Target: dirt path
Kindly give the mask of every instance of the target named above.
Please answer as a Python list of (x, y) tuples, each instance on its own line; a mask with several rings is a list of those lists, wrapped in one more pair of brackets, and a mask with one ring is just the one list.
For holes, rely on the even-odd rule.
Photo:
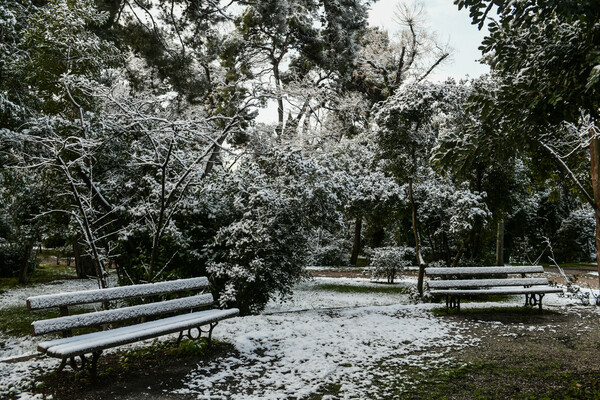
[(596, 310), (592, 308), (573, 307), (552, 312), (546, 312), (542, 315), (515, 310), (508, 310), (504, 312), (478, 311), (471, 312), (467, 311), (457, 315), (440, 316), (469, 327), (470, 333), (481, 340), (477, 346), (465, 348), (454, 355), (456, 362), (455, 369), (440, 371), (433, 370), (423, 375), (421, 389), (406, 392), (399, 398), (414, 399), (600, 399), (600, 319)]

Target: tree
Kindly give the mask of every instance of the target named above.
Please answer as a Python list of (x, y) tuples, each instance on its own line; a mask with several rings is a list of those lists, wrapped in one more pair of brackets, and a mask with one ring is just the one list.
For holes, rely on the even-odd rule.
[[(231, 64), (238, 64), (241, 71), (247, 71), (254, 79), (267, 80), (262, 95), (277, 101), (278, 122), (274, 132), (279, 140), (284, 133), (292, 133), (304, 118), (310, 117), (327, 99), (315, 99), (314, 90), (296, 92), (299, 97), (299, 104), (290, 103), (290, 107), (286, 108), (285, 102), (288, 92), (288, 87), (298, 87), (327, 88), (335, 91), (341, 82), (350, 78), (353, 63), (357, 50), (356, 35), (358, 31), (366, 27), (367, 7), (371, 0), (345, 0), (341, 1), (321, 0), (295, 0), (281, 1), (269, 0), (249, 4), (236, 19), (237, 35), (233, 35), (229, 43), (231, 50)], [(286, 109), (289, 114), (286, 121)]]
[(419, 170), (428, 164), (431, 149), (437, 134), (436, 128), (437, 116), (444, 113), (449, 113), (461, 105), (461, 87), (451, 82), (443, 84), (417, 83), (405, 87), (379, 105), (375, 118), (380, 156), (388, 161), (388, 166), (399, 180), (408, 182), (408, 197), (411, 208), (411, 215), (417, 265), (419, 266), (418, 292), (422, 294), (425, 263), (422, 256), (418, 223), (418, 206), (414, 194), (414, 184), (416, 180), (421, 175)]
[(377, 157), (377, 148), (373, 133), (364, 132), (351, 138), (344, 137), (338, 142), (328, 147), (326, 152), (320, 156), (320, 162), (336, 173), (333, 177), (343, 189), (341, 196), (345, 211), (354, 224), (353, 242), (350, 259), (350, 265), (356, 265), (361, 246), (363, 221), (382, 210), (393, 210), (401, 200), (400, 188), (381, 162)]
[[(18, 32), (11, 46), (18, 56), (8, 58), (3, 65), (3, 72), (10, 78), (6, 81), (8, 96), (2, 100), (13, 109), (21, 110), (19, 125), (14, 123), (7, 126), (8, 132), (4, 136), (7, 140), (6, 148), (8, 152), (21, 148), (28, 161), (50, 156), (65, 180), (77, 209), (83, 234), (96, 265), (96, 276), (101, 287), (106, 287), (106, 275), (102, 261), (95, 246), (95, 240), (90, 229), (90, 216), (85, 209), (85, 205), (69, 168), (69, 164), (77, 164), (79, 173), (84, 176), (91, 159), (79, 158), (69, 151), (87, 140), (88, 128), (85, 123), (85, 108), (94, 109), (94, 98), (76, 89), (66, 76), (70, 74), (81, 80), (98, 78), (102, 71), (120, 58), (116, 48), (93, 33), (88, 27), (100, 25), (106, 21), (106, 14), (98, 12), (91, 1), (71, 3), (57, 0), (40, 7), (27, 3), (23, 6), (9, 3), (9, 11), (19, 13), (24, 17), (24, 22), (13, 25)], [(36, 130), (39, 134), (36, 147), (28, 148), (28, 140)], [(62, 149), (48, 143), (50, 137), (56, 138), (55, 144), (62, 142)], [(45, 162), (34, 165), (40, 168)]]
[(411, 4), (399, 3), (396, 12), (396, 17), (401, 29), (398, 40), (391, 40), (387, 32), (376, 28), (370, 28), (363, 31), (359, 42), (362, 46), (357, 58), (357, 66), (354, 72), (353, 82), (362, 92), (366, 93), (373, 104), (386, 99), (406, 84), (424, 82), (439, 65), (447, 61), (451, 55), (451, 49), (437, 41), (435, 34), (427, 29), (424, 7), (422, 3), (416, 2)]
[[(515, 207), (518, 207), (526, 189), (525, 181), (518, 180), (527, 178), (519, 174), (520, 168), (523, 164), (520, 153), (513, 137), (498, 129), (483, 118), (480, 109), (475, 107), (467, 107), (469, 98), (474, 93), (491, 93), (498, 87), (498, 81), (487, 76), (463, 83), (464, 89), (462, 102), (465, 106), (448, 116), (432, 150), (431, 165), (441, 174), (461, 181), (468, 180), (472, 191), (486, 193), (486, 203), (494, 216), (497, 228), (497, 241), (503, 242), (504, 221)], [(480, 252), (483, 225), (480, 221), (473, 226), (477, 229), (470, 236), (473, 257), (477, 258)], [(500, 256), (502, 248), (497, 246), (497, 265), (503, 265), (504, 256)]]
[(485, 59), (502, 79), (502, 84), (497, 92), (480, 96), (477, 100), (478, 107), (483, 107), (483, 116), (505, 132), (512, 132), (534, 152), (542, 153), (563, 169), (567, 166), (563, 159), (544, 142), (544, 135), (560, 135), (563, 131), (559, 128), (564, 122), (577, 124), (583, 114), (590, 117), (592, 122), (587, 132), (589, 146), (592, 195), (568, 168), (567, 173), (596, 214), (596, 239), (597, 263), (600, 271), (600, 140), (597, 134), (598, 130), (600, 78), (598, 47), (600, 9), (594, 1), (565, 1), (553, 0), (542, 2), (531, 0), (516, 2), (504, 0), (455, 0), (459, 8), (468, 8), (474, 24), (484, 25), (491, 10), (496, 7), (498, 18), (489, 23), (489, 36), (484, 39), (481, 47)]
[(34, 246), (41, 240), (43, 231), (44, 223), (35, 217), (40, 213), (41, 205), (48, 197), (49, 192), (47, 184), (37, 181), (37, 177), (26, 170), (5, 170), (0, 172), (0, 253), (2, 261), (0, 261), (0, 276), (17, 276), (20, 284), (25, 284), (28, 272), (34, 269), (37, 264), (34, 250)]
[(207, 255), (207, 270), (211, 275), (216, 296), (221, 305), (234, 306), (244, 314), (260, 312), (273, 297), (284, 298), (290, 294), (294, 284), (306, 276), (304, 268), (310, 254), (309, 248), (314, 231), (321, 229), (326, 230), (339, 227), (342, 217), (339, 209), (340, 205), (335, 183), (328, 178), (332, 172), (310, 160), (304, 159), (299, 151), (264, 147), (256, 149), (256, 154), (244, 157), (233, 171), (216, 172), (203, 181), (198, 193), (199, 208), (213, 220), (214, 235), (204, 249)]

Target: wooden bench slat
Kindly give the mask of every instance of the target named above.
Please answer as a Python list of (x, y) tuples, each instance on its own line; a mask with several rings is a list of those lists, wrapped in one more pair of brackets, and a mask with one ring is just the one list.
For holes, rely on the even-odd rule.
[(107, 301), (138, 297), (142, 297), (189, 290), (202, 289), (208, 287), (210, 281), (205, 277), (199, 277), (197, 278), (183, 279), (163, 282), (117, 287), (105, 289), (89, 290), (49, 295), (34, 296), (27, 299), (27, 306), (29, 310), (33, 310), (93, 303)]
[(440, 295), (480, 295), (503, 294), (525, 294), (548, 293), (562, 293), (563, 289), (549, 286), (546, 287), (540, 286), (535, 287), (528, 288), (512, 287), (498, 287), (490, 289), (449, 289), (431, 290), (431, 294)]
[(48, 333), (93, 326), (141, 317), (151, 316), (209, 305), (213, 303), (213, 298), (212, 294), (203, 294), (194, 296), (123, 308), (78, 315), (67, 316), (53, 319), (35, 321), (31, 324), (33, 336)]
[(426, 268), (425, 273), (430, 276), (449, 275), (476, 275), (499, 274), (542, 273), (544, 272), (543, 266), (506, 266), (502, 267), (467, 267), (445, 268), (447, 267), (439, 268)]
[[(136, 325), (129, 325), (113, 329), (94, 332), (63, 338), (40, 342), (38, 345), (38, 350), (44, 352), (49, 348), (69, 343), (73, 344), (78, 342), (93, 341), (106, 336), (108, 332), (113, 332), (118, 331), (124, 333), (137, 331)], [(151, 327), (160, 326), (164, 324), (170, 324), (175, 316), (145, 322), (146, 326)], [(177, 315), (181, 321), (190, 320), (196, 318), (198, 313), (204, 313), (207, 311), (215, 311), (214, 309), (212, 310), (207, 310)]]
[(548, 285), (548, 280), (545, 278), (515, 278), (513, 279), (474, 279), (452, 280), (430, 280), (428, 283), (430, 288), (440, 289), (445, 288), (468, 288), (502, 286), (517, 286), (540, 285)]
[(176, 316), (106, 331), (92, 333), (69, 338), (40, 343), (38, 349), (52, 356), (64, 358), (88, 353), (135, 342), (168, 334), (208, 324), (239, 315), (239, 309), (228, 309), (226, 310), (208, 310)]

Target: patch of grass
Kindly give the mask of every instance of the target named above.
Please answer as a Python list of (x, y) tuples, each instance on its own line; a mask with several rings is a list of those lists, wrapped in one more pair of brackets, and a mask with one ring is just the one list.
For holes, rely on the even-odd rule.
[[(586, 262), (571, 262), (569, 263), (563, 263), (559, 264), (561, 268), (571, 268), (590, 267), (596, 267), (596, 263)], [(553, 264), (545, 263), (540, 264), (545, 267), (555, 267), (555, 265)]]
[(45, 310), (33, 312), (29, 312), (24, 304), (21, 306), (14, 306), (2, 308), (0, 312), (0, 331), (4, 334), (17, 337), (28, 336), (31, 331), (30, 326), (32, 322), (37, 320), (56, 317), (60, 315), (57, 310)]
[(315, 286), (315, 290), (328, 291), (332, 291), (342, 293), (385, 293), (402, 294), (407, 293), (408, 289), (407, 287), (392, 285), (370, 286), (357, 286), (337, 284), (322, 284)]
[[(30, 335), (31, 331), (30, 325), (34, 321), (59, 317), (60, 315), (57, 308), (44, 310), (28, 311), (24, 303), (23, 305), (13, 306), (7, 307), (0, 309), (0, 332), (10, 336), (20, 337)], [(89, 311), (93, 306), (87, 306), (69, 307), (69, 315), (80, 314)], [(94, 328), (82, 328), (74, 332), (77, 334), (94, 331)], [(53, 336), (49, 334), (47, 337)]]
[(407, 388), (397, 389), (390, 399), (410, 399), (433, 400), (456, 399), (506, 399), (535, 400), (546, 399), (550, 400), (559, 399), (600, 399), (600, 383), (594, 373), (590, 372), (575, 373), (563, 370), (559, 363), (540, 363), (536, 358), (532, 360), (513, 360), (513, 364), (493, 362), (473, 363), (456, 367), (447, 366), (440, 368), (431, 368), (423, 369), (416, 367), (412, 367), (403, 372), (403, 377), (413, 384)]
[[(77, 277), (74, 267), (68, 267), (63, 265), (47, 264), (40, 264), (35, 270), (27, 276), (27, 281), (26, 285), (39, 284), (47, 284), (59, 280), (76, 279)], [(14, 277), (8, 278), (0, 278), (0, 291), (11, 289), (24, 285), (19, 284), (18, 278)]]
[(363, 268), (368, 266), (369, 262), (370, 261), (366, 258), (360, 257), (359, 256), (356, 263), (356, 267), (359, 268)]
[[(151, 345), (138, 348), (131, 350), (118, 353), (119, 357), (118, 361), (120, 368), (124, 371), (129, 371), (131, 366), (143, 362), (144, 359), (155, 357), (157, 354), (161, 354), (161, 357), (177, 358), (188, 357), (201, 357), (205, 355), (209, 346), (206, 340), (199, 340), (193, 341), (186, 339), (181, 341), (178, 347), (175, 341), (160, 341), (156, 338)], [(212, 346), (222, 346), (221, 342), (217, 341), (212, 341)]]
[(316, 393), (312, 395), (307, 399), (312, 400), (320, 400), (327, 396), (327, 397), (331, 396), (335, 396), (334, 397), (338, 395), (341, 389), (341, 384), (336, 384), (332, 383), (327, 385), (322, 388)]
[[(211, 363), (223, 357), (240, 356), (231, 344), (213, 340), (210, 346), (203, 340), (192, 341), (184, 340), (178, 346), (175, 340), (165, 341), (156, 340), (149, 345), (129, 350), (121, 350), (115, 353), (106, 353), (99, 358), (97, 378), (93, 379), (86, 371), (75, 372), (68, 367), (59, 374), (51, 372), (41, 376), (33, 390), (46, 398), (50, 396), (57, 400), (86, 399), (107, 399), (115, 397), (115, 393), (119, 393), (119, 398), (138, 399), (141, 393), (146, 393), (152, 388), (153, 398), (162, 398), (172, 389), (181, 387), (181, 379), (196, 365), (201, 362)], [(209, 373), (216, 373), (218, 369)]]

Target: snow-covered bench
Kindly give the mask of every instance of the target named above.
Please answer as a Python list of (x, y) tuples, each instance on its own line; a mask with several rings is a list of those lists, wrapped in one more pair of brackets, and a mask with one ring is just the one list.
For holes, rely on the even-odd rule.
[[(208, 280), (205, 276), (164, 282), (46, 295), (27, 298), (27, 306), (30, 311), (58, 307), (61, 317), (36, 321), (31, 324), (31, 332), (33, 336), (58, 332), (62, 332), (63, 338), (38, 343), (38, 350), (50, 356), (63, 359), (57, 371), (62, 371), (68, 360), (73, 369), (85, 368), (87, 363), (85, 354), (92, 354), (90, 369), (94, 376), (98, 359), (102, 350), (168, 334), (179, 332), (178, 343), (184, 335), (196, 340), (205, 332), (210, 343), (213, 329), (218, 321), (238, 315), (239, 309), (205, 309), (213, 303), (213, 294), (199, 294), (185, 295), (208, 288)], [(112, 308), (116, 300), (142, 298), (142, 304), (91, 312), (69, 316), (68, 307), (78, 305), (94, 303), (110, 303)], [(104, 330), (73, 336), (73, 329), (96, 327)], [(162, 295), (170, 299), (161, 301), (149, 302)], [(82, 359), (79, 367), (74, 360), (78, 355)], [(174, 293), (179, 293), (179, 298), (173, 298)]]
[(545, 294), (563, 292), (560, 288), (550, 286), (547, 278), (538, 278), (526, 277), (527, 274), (537, 274), (545, 272), (542, 266), (504, 266), (501, 267), (430, 268), (426, 268), (426, 274), (430, 277), (442, 278), (428, 281), (431, 294), (435, 296), (446, 296), (446, 308), (460, 310), (460, 298), (466, 296), (497, 295), (525, 294), (525, 306), (539, 306), (540, 312), (542, 311), (542, 300)]

